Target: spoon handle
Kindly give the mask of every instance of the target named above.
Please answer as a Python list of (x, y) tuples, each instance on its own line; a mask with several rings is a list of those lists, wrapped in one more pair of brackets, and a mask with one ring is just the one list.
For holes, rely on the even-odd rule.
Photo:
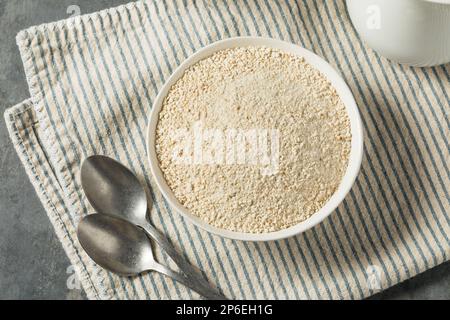
[(161, 247), (176, 264), (184, 275), (173, 271), (165, 266), (159, 265), (161, 269), (156, 270), (182, 283), (208, 299), (219, 300), (226, 300), (227, 298), (220, 293), (217, 289), (212, 287), (207, 280), (202, 277), (197, 269), (186, 260), (174, 247), (154, 226), (147, 222), (145, 225), (140, 225), (143, 230)]
[(215, 290), (211, 288), (206, 287), (197, 282), (191, 280), (194, 279), (186, 277), (183, 273), (176, 272), (170, 269), (165, 266), (158, 263), (156, 263), (152, 266), (152, 270), (156, 271), (167, 276), (191, 289), (199, 294), (205, 298), (209, 300), (222, 300), (227, 299)]

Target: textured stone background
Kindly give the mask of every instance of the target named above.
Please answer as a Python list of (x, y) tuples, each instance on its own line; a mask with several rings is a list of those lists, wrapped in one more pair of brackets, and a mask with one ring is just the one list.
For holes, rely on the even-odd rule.
[[(72, 269), (56, 237), (41, 205), (9, 140), (2, 115), (0, 123), (0, 299), (85, 299), (84, 293), (77, 288)], [(21, 30), (29, 26), (66, 18), (76, 11), (77, 5), (82, 14), (125, 3), (128, 0), (0, 0), (0, 111), (3, 116), (3, 110), (29, 97), (22, 65), (15, 42), (15, 35)], [(450, 262), (438, 267), (401, 284), (374, 297), (376, 299), (450, 299)], [(67, 11), (75, 7), (75, 11)]]

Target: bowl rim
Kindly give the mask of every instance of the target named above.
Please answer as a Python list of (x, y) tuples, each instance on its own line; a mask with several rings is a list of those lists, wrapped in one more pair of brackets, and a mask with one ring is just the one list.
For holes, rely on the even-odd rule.
[[(272, 38), (258, 37), (234, 37), (217, 41), (202, 48), (189, 57), (172, 73), (159, 92), (153, 104), (147, 128), (147, 155), (151, 172), (159, 189), (172, 208), (193, 224), (210, 233), (230, 239), (246, 241), (273, 241), (292, 237), (312, 228), (331, 215), (349, 192), (353, 185), (359, 172), (363, 156), (363, 143), (364, 137), (363, 126), (357, 105), (351, 91), (342, 77), (328, 62), (312, 52), (302, 47), (292, 43)], [(161, 170), (155, 148), (156, 130), (159, 119), (159, 114), (165, 98), (173, 84), (184, 74), (185, 70), (197, 62), (210, 56), (216, 52), (224, 49), (244, 46), (263, 46), (280, 49), (300, 56), (326, 76), (336, 90), (344, 104), (350, 120), (352, 138), (350, 156), (346, 171), (336, 191), (323, 207), (309, 218), (291, 227), (273, 232), (256, 234), (232, 231), (218, 228), (208, 224), (192, 214), (180, 203), (168, 186)]]

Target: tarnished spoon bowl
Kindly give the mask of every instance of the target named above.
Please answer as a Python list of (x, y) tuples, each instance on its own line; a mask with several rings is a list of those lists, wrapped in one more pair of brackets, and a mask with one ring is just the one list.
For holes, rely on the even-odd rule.
[(100, 266), (117, 274), (128, 276), (139, 274), (145, 271), (154, 269), (155, 262), (149, 240), (145, 232), (135, 225), (125, 220), (105, 214), (91, 214), (80, 221), (78, 228), (78, 238), (81, 245), (88, 255)]
[(81, 170), (81, 180), (83, 189), (89, 201), (96, 211), (100, 213), (106, 213), (123, 218), (136, 224), (145, 224), (148, 206), (146, 194), (144, 189), (135, 175), (120, 163), (108, 157), (96, 155), (88, 158), (83, 162)]

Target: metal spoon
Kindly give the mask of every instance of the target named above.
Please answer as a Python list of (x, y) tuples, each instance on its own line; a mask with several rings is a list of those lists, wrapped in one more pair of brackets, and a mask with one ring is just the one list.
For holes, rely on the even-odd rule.
[(109, 214), (124, 219), (137, 225), (145, 230), (148, 234), (172, 259), (186, 276), (196, 282), (205, 290), (209, 290), (216, 295), (216, 299), (226, 299), (223, 295), (219, 294), (199, 273), (197, 269), (186, 261), (163, 235), (152, 225), (147, 220), (148, 203), (145, 191), (136, 176), (127, 168), (115, 160), (105, 156), (98, 155), (87, 158), (83, 163), (81, 169), (81, 183), (87, 197), (91, 204), (97, 212)]
[(157, 262), (154, 258), (150, 242), (145, 232), (139, 227), (123, 219), (113, 216), (105, 214), (93, 214), (85, 217), (79, 224), (77, 233), (80, 244), (86, 252), (96, 263), (104, 268), (120, 275), (129, 276), (134, 276), (141, 273), (152, 270), (164, 274), (181, 283), (209, 299), (219, 299), (220, 297), (216, 293), (199, 286), (183, 275), (165, 267)]

